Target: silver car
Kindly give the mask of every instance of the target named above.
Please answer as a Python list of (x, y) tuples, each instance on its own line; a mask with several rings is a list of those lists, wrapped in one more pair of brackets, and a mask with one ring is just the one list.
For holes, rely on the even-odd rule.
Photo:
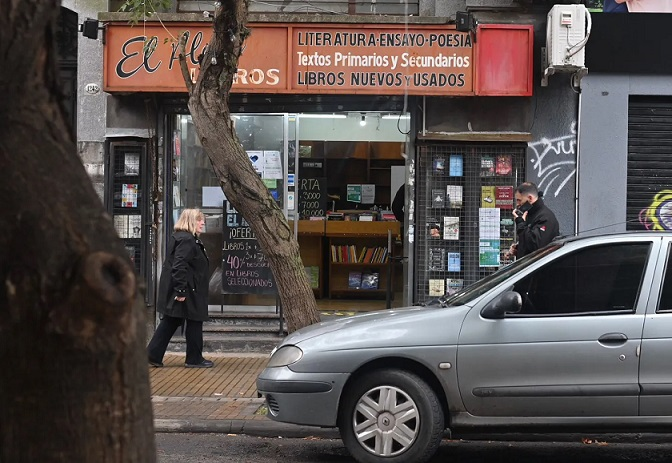
[(425, 462), (435, 453), (445, 430), (476, 432), (495, 429), (511, 431), (600, 430), (609, 431), (668, 430), (672, 420), (672, 233), (636, 232), (594, 237), (558, 240), (431, 307), (415, 307), (368, 314), (313, 325), (289, 335), (273, 353), (267, 367), (257, 378), (257, 390), (266, 398), (270, 417), (281, 422), (339, 428), (344, 444), (358, 462)]

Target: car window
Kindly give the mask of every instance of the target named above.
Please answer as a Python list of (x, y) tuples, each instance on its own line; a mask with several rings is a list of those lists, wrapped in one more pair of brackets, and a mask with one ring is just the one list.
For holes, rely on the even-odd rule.
[(600, 245), (579, 250), (555, 260), (535, 271), (514, 285), (514, 290), (522, 295), (523, 309), (513, 316), (548, 315), (566, 315), (604, 313), (633, 313), (651, 245), (647, 242)]
[(664, 278), (661, 292), (661, 296), (658, 305), (657, 312), (672, 312), (672, 259), (670, 254), (672, 253), (672, 244), (668, 250), (668, 254)]
[(478, 281), (449, 297), (446, 301), (446, 306), (457, 306), (469, 303), (474, 299), (480, 296), (520, 271), (533, 264), (540, 259), (549, 254), (561, 248), (565, 244), (561, 242), (555, 242), (551, 244), (515, 261), (514, 263), (500, 269), (496, 272)]

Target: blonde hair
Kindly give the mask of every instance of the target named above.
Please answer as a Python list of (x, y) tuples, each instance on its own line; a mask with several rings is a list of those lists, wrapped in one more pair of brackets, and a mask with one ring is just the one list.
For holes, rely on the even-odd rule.
[(192, 234), (196, 234), (198, 229), (198, 221), (203, 219), (204, 217), (203, 213), (198, 209), (184, 209), (174, 227), (174, 231), (186, 231)]

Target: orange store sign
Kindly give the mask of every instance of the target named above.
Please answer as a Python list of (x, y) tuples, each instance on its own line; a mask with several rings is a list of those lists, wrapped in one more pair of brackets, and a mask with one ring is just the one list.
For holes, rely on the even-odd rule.
[[(473, 95), (474, 58), (472, 37), (467, 33), (457, 32), (453, 26), (416, 26), (407, 28), (387, 25), (321, 25), (251, 24), (251, 32), (240, 60), (232, 91), (252, 93), (291, 93), (394, 94), (451, 95)], [(123, 23), (107, 24), (104, 72), (104, 90), (110, 92), (144, 91), (149, 92), (186, 92), (179, 66), (177, 44), (172, 38), (185, 31), (189, 34), (186, 50), (188, 68), (194, 77), (198, 71), (198, 58), (209, 41), (212, 29), (205, 23), (172, 23), (164, 29), (160, 24), (133, 26)], [(142, 54), (146, 36), (151, 43), (148, 54)]]

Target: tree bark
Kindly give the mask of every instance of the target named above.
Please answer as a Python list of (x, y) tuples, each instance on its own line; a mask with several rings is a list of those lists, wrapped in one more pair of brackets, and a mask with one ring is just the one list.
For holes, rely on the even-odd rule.
[(153, 423), (145, 345), (146, 328), (134, 270), (78, 156), (72, 130), (67, 126), (56, 69), (55, 26), (60, 1), (0, 0), (0, 53), (3, 63), (0, 73), (0, 164), (4, 177), (0, 182), (0, 195), (4, 205), (0, 243), (0, 431), (0, 462), (155, 462)]
[(319, 321), (315, 298), (302, 262), (297, 241), (283, 213), (254, 169), (236, 134), (229, 112), (229, 94), (245, 38), (250, 34), (246, 26), (248, 5), (246, 0), (225, 0), (216, 8), (213, 23), (214, 32), (201, 62), (200, 72), (196, 83), (191, 82), (185, 63), (184, 36), (180, 48), (180, 63), (189, 94), (189, 109), (202, 146), (209, 157), (226, 197), (243, 216), (250, 225), (271, 267), (286, 318), (289, 332)]

